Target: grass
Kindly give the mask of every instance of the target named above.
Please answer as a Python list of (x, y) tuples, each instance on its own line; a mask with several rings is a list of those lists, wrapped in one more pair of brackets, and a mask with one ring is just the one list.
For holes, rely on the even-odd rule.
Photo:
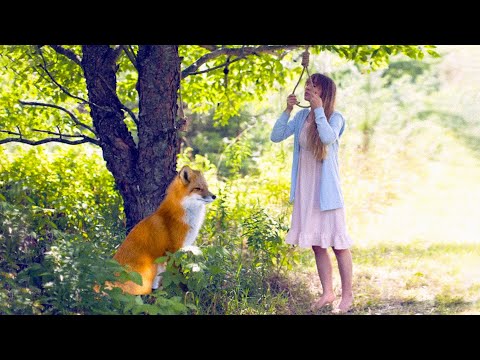
[(353, 252), (356, 268), (356, 282), (355, 286), (356, 300), (356, 313), (363, 314), (377, 313), (382, 314), (452, 314), (467, 310), (475, 305), (480, 299), (479, 285), (480, 273), (477, 265), (480, 258), (480, 250), (478, 246), (473, 244), (467, 245), (434, 244), (426, 247), (423, 242), (414, 242), (400, 245), (388, 243), (380, 244), (372, 248), (356, 248)]
[[(428, 247), (421, 241), (404, 244), (382, 243), (372, 247), (353, 247), (352, 252), (354, 260), (354, 286), (355, 300), (353, 314), (361, 315), (374, 314), (379, 315), (410, 314), (479, 314), (480, 306), (480, 247), (475, 244), (466, 245), (450, 244), (434, 244)], [(305, 256), (309, 258), (304, 269), (297, 272), (289, 278), (288, 292), (290, 299), (289, 306), (285, 314), (312, 314), (309, 310), (310, 305), (321, 291), (318, 276), (315, 271), (313, 256), (305, 250)], [(334, 285), (336, 293), (340, 299), (341, 291), (338, 273), (334, 273)], [(336, 272), (336, 260), (332, 255), (332, 264)], [(328, 308), (317, 314), (329, 314)]]

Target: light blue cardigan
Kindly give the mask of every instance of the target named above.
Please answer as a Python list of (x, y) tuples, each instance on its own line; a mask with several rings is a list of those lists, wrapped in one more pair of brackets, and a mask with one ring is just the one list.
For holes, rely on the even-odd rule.
[[(323, 107), (318, 107), (314, 111), (317, 127), (321, 141), (328, 146), (327, 156), (322, 163), (322, 172), (320, 184), (320, 188), (316, 191), (315, 195), (322, 211), (342, 208), (344, 204), (340, 183), (338, 160), (338, 155), (339, 139), (343, 132), (345, 127), (345, 121), (342, 115), (336, 111), (332, 114), (328, 123)], [(291, 121), (288, 121), (290, 116), (287, 112), (283, 112), (276, 122), (271, 133), (271, 141), (276, 142), (283, 141), (294, 133), (294, 145), (293, 162), (291, 176), (290, 203), (294, 201), (297, 177), (300, 147), (299, 142), (299, 135), (305, 121), (311, 109), (303, 109), (297, 113)]]

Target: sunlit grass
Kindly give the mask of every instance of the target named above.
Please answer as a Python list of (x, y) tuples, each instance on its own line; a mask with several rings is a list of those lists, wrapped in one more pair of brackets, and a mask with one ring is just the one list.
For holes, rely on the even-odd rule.
[[(373, 312), (386, 313), (454, 313), (469, 307), (480, 299), (480, 292), (478, 288), (480, 277), (480, 270), (477, 263), (480, 258), (480, 248), (474, 244), (469, 245), (435, 244), (427, 246), (422, 242), (418, 241), (407, 244), (399, 245), (388, 243), (377, 244), (375, 247), (357, 248), (352, 252), (355, 258), (356, 282), (355, 286), (357, 295), (356, 306), (358, 313), (369, 313)], [(415, 304), (422, 305), (416, 309)], [(376, 290), (372, 292), (372, 285)], [(403, 308), (404, 303), (409, 306)]]
[[(447, 314), (466, 313), (479, 314), (480, 294), (480, 247), (475, 244), (466, 245), (450, 244), (434, 244), (427, 247), (421, 240), (406, 244), (380, 243), (372, 247), (356, 247), (352, 249), (354, 261), (354, 289), (355, 295), (354, 314)], [(297, 273), (291, 280), (291, 310), (296, 314), (310, 314), (309, 307), (315, 297), (320, 294), (320, 284), (315, 268), (313, 257), (310, 251), (305, 251), (305, 268)], [(340, 299), (341, 291), (340, 282), (334, 256), (331, 256), (334, 269), (334, 285), (336, 294)], [(308, 292), (297, 290), (307, 285)], [(326, 309), (320, 313), (328, 314), (328, 309)], [(303, 284), (298, 286), (297, 281)]]

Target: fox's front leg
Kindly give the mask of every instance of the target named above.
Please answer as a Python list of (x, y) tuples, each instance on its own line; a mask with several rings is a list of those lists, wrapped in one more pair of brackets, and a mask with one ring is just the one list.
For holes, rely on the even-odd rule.
[(165, 263), (163, 263), (157, 265), (157, 272), (154, 280), (152, 285), (152, 289), (157, 289), (160, 285), (162, 278), (162, 273), (165, 272), (166, 267)]

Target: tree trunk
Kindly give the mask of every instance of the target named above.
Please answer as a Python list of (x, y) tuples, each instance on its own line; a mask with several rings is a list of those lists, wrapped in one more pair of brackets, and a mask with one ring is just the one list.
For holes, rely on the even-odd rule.
[(116, 62), (114, 50), (106, 45), (83, 46), (82, 65), (86, 79), (93, 123), (99, 137), (107, 167), (114, 177), (116, 185), (123, 199), (128, 233), (134, 225), (154, 211), (163, 199), (167, 186), (176, 174), (176, 156), (179, 151), (179, 139), (176, 128), (177, 94), (179, 83), (180, 60), (177, 46), (140, 46), (137, 58), (138, 78), (137, 89), (139, 96), (138, 145), (136, 145), (124, 121), (124, 113), (116, 92)]
[(139, 180), (142, 191), (141, 206), (145, 216), (153, 212), (164, 198), (167, 187), (176, 174), (176, 161), (180, 148), (180, 143), (176, 125), (177, 103), (177, 93), (180, 82), (180, 59), (178, 55), (178, 46), (140, 46), (137, 57), (138, 81), (136, 86), (139, 96), (138, 150), (139, 154), (137, 168), (137, 173), (141, 175)]

